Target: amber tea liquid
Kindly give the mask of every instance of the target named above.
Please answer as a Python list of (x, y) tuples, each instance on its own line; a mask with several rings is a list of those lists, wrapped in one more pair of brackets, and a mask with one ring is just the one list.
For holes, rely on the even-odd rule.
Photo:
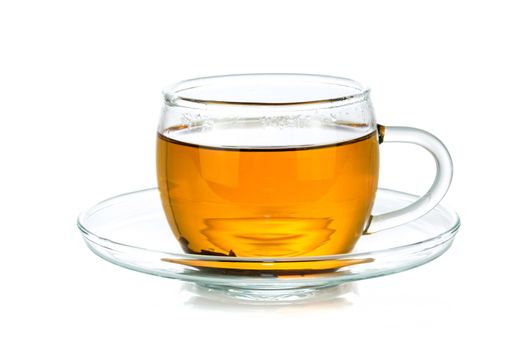
[(174, 234), (187, 252), (205, 254), (249, 257), (274, 256), (308, 256), (347, 253), (351, 250), (363, 231), (369, 218), (377, 187), (379, 158), (377, 132), (344, 126), (332, 126), (268, 128), (249, 124), (243, 126), (238, 124), (232, 126), (194, 127), (173, 127), (158, 134), (157, 147), (157, 170), (160, 193), (165, 213)]

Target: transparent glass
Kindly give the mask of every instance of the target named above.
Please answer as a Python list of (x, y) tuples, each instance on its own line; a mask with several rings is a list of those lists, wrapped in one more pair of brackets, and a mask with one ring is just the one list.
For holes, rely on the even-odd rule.
[[(384, 127), (376, 123), (368, 88), (353, 80), (329, 76), (298, 74), (244, 74), (187, 80), (164, 90), (165, 103), (158, 129), (157, 164), (158, 183), (165, 215), (175, 236), (186, 253), (220, 256), (265, 257), (322, 256), (349, 253), (363, 234), (381, 231), (411, 222), (433, 209), (445, 195), (452, 179), (452, 161), (446, 148), (436, 137), (425, 131), (407, 127)], [(383, 142), (404, 142), (424, 147), (436, 159), (437, 171), (433, 184), (425, 195), (405, 207), (372, 216), (379, 172), (379, 144)]]
[[(245, 299), (281, 300), (295, 300), (314, 296), (317, 292), (343, 283), (392, 274), (416, 267), (437, 258), (449, 248), (460, 225), (459, 218), (454, 211), (439, 205), (423, 216), (405, 225), (385, 230), (377, 234), (363, 236), (356, 245), (352, 253), (312, 257), (287, 257), (277, 258), (218, 256), (190, 254), (185, 253), (175, 239), (167, 222), (158, 195), (158, 189), (154, 188), (116, 196), (103, 201), (86, 210), (78, 217), (78, 225), (89, 248), (100, 257), (120, 266), (144, 273), (198, 283), (204, 287), (222, 291), (229, 295)], [(383, 213), (394, 211), (412, 204), (417, 200), (416, 196), (385, 189), (378, 189), (373, 211), (378, 217)]]

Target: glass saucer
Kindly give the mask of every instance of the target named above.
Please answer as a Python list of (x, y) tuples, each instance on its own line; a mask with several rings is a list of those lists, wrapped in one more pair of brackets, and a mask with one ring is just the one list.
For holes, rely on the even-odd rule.
[[(219, 290), (233, 297), (247, 299), (295, 300), (311, 296), (327, 288), (353, 281), (392, 274), (422, 265), (440, 256), (449, 248), (460, 226), (460, 220), (455, 212), (440, 205), (424, 216), (407, 224), (373, 234), (362, 236), (351, 253), (335, 255), (281, 258), (264, 257), (250, 258), (188, 254), (181, 249), (165, 218), (158, 190), (153, 188), (124, 194), (104, 200), (81, 214), (78, 219), (78, 226), (88, 247), (97, 255), (120, 266), (141, 272), (196, 283), (204, 287)], [(373, 214), (391, 211), (403, 207), (416, 200), (416, 196), (388, 189), (378, 189)]]

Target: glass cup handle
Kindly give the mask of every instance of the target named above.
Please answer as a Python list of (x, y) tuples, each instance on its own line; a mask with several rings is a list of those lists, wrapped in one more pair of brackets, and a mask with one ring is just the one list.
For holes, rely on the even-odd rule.
[(434, 182), (426, 194), (413, 203), (401, 209), (371, 217), (368, 227), (365, 231), (368, 234), (380, 231), (407, 223), (416, 219), (422, 216), (431, 210), (439, 203), (446, 193), (452, 180), (453, 168), (452, 160), (448, 151), (444, 144), (435, 136), (423, 130), (409, 127), (386, 126), (378, 125), (379, 135), (379, 143), (385, 142), (408, 143), (414, 144), (422, 147), (431, 153), (435, 160), (436, 164), (436, 174)]

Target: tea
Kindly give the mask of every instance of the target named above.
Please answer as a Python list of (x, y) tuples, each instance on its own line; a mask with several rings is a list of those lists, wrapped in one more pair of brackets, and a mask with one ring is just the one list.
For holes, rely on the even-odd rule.
[(159, 189), (165, 213), (174, 234), (187, 252), (202, 254), (254, 257), (314, 256), (349, 252), (362, 233), (369, 218), (377, 187), (379, 159), (377, 133), (369, 129), (363, 130), (343, 125), (321, 125), (306, 128), (294, 127), (269, 127), (238, 122), (233, 125), (221, 125), (189, 127), (176, 125), (157, 134), (157, 169)]

